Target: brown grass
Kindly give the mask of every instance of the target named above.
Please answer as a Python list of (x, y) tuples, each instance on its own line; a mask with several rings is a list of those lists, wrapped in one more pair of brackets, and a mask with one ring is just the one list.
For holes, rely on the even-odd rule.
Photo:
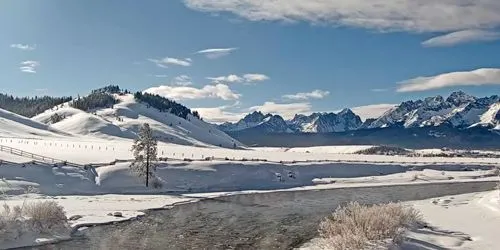
[(6, 204), (5, 203), (0, 211), (0, 240), (10, 239), (12, 240), (16, 239), (29, 232), (50, 233), (55, 230), (64, 229), (68, 227), (67, 220), (63, 207), (59, 206), (55, 201), (38, 201), (36, 202), (27, 202), (22, 205), (24, 206), (15, 206), (11, 207)]
[(320, 223), (319, 230), (321, 238), (320, 244), (323, 249), (358, 249), (375, 248), (388, 243), (388, 242), (397, 243), (407, 229), (412, 228), (422, 223), (422, 218), (418, 211), (410, 207), (393, 203), (369, 206), (360, 205), (356, 201), (345, 206), (337, 208), (335, 212)]
[(59, 227), (63, 227), (67, 224), (67, 219), (63, 207), (59, 205), (54, 201), (40, 201), (36, 202), (27, 203), (24, 207), (22, 211), (24, 216), (28, 217), (28, 221), (33, 227), (33, 228), (39, 231), (44, 231)]

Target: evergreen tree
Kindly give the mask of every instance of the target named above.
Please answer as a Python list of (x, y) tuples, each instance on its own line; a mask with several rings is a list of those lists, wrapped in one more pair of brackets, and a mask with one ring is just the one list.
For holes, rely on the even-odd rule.
[(2, 94), (0, 92), (0, 108), (27, 117), (32, 117), (46, 110), (62, 104), (71, 100), (71, 97), (51, 97), (47, 96), (41, 97), (13, 97), (12, 95)]
[(153, 136), (152, 130), (147, 122), (141, 128), (132, 148), (135, 160), (131, 165), (131, 169), (140, 177), (145, 177), (145, 184), (147, 188), (149, 185), (149, 180), (153, 175), (152, 167), (154, 162), (157, 161), (157, 140)]
[(188, 108), (176, 102), (160, 96), (158, 95), (146, 93), (136, 92), (134, 95), (134, 97), (137, 101), (144, 102), (148, 108), (151, 107), (158, 109), (161, 112), (167, 112), (175, 115), (184, 119), (187, 119), (189, 114), (190, 114), (200, 119), (199, 113), (195, 111), (193, 112)]
[(81, 97), (73, 101), (70, 105), (75, 108), (85, 111), (88, 111), (93, 109), (104, 108), (109, 108), (113, 107), (113, 105), (117, 103), (117, 101), (114, 97), (114, 96), (108, 93), (97, 91), (93, 91), (90, 95), (83, 97)]
[(55, 114), (51, 115), (50, 119), (50, 123), (53, 124), (57, 123), (63, 120), (65, 117), (58, 114), (59, 113), (53, 113)]

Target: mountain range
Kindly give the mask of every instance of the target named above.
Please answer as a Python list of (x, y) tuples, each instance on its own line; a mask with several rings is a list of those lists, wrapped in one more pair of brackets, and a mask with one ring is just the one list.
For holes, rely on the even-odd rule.
[(423, 99), (406, 101), (388, 110), (381, 116), (364, 121), (350, 109), (345, 109), (337, 113), (332, 112), (314, 113), (308, 115), (298, 114), (288, 121), (279, 115), (267, 114), (257, 111), (249, 114), (236, 123), (225, 123), (218, 125), (219, 129), (232, 134), (242, 132), (283, 133), (321, 133), (342, 132), (366, 129), (387, 128), (409, 128), (447, 126), (459, 129), (466, 129), (474, 127), (480, 127), (500, 131), (500, 97), (496, 95), (485, 97), (476, 97), (461, 91), (451, 93), (447, 98), (440, 96), (427, 97)]

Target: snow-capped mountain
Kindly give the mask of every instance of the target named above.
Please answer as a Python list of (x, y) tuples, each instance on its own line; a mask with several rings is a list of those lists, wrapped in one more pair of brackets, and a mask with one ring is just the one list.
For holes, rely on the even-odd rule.
[(362, 123), (360, 117), (355, 114), (349, 109), (345, 109), (338, 113), (314, 113), (309, 116), (301, 115), (297, 115), (288, 123), (292, 130), (300, 132), (319, 133), (336, 132), (340, 132), (358, 129)]
[(266, 114), (256, 111), (247, 115), (241, 120), (236, 123), (226, 123), (219, 125), (219, 128), (224, 131), (230, 132), (243, 131), (255, 131), (281, 133), (303, 132), (316, 133), (337, 132), (341, 132), (350, 130), (354, 130), (360, 127), (362, 123), (361, 119), (349, 109), (345, 109), (338, 113), (314, 113), (308, 116), (307, 115), (297, 114), (293, 119), (285, 121), (282, 117), (278, 115)]
[(500, 97), (496, 95), (480, 98), (469, 95), (462, 91), (452, 92), (448, 98), (440, 96), (428, 97), (421, 100), (412, 100), (403, 102), (399, 105), (384, 105), (385, 112), (379, 118), (367, 119), (363, 122), (361, 118), (350, 109), (345, 109), (337, 113), (330, 112), (326, 113), (314, 113), (310, 115), (296, 114), (293, 119), (285, 121), (278, 115), (266, 114), (257, 111), (248, 115), (237, 123), (226, 123), (219, 125), (220, 129), (227, 132), (248, 131), (277, 132), (276, 133), (289, 132), (321, 133), (350, 131), (355, 130), (394, 127), (413, 128), (446, 125), (460, 129), (464, 129), (472, 127), (483, 127), (491, 129), (500, 130)]
[(265, 114), (259, 111), (255, 111), (247, 115), (242, 119), (236, 123), (231, 123), (227, 122), (219, 125), (219, 129), (223, 131), (229, 132), (240, 131), (250, 129), (260, 130), (264, 132), (275, 132), (280, 133), (287, 132), (291, 132), (287, 124), (283, 118), (279, 115)]
[(379, 128), (399, 126), (407, 128), (416, 127), (437, 126), (447, 124), (457, 128), (464, 128), (481, 125), (483, 126), (494, 127), (496, 124), (494, 120), (495, 111), (500, 101), (500, 97), (496, 95), (482, 98), (478, 98), (467, 94), (461, 91), (451, 93), (445, 100), (442, 96), (428, 97), (422, 100), (410, 101), (403, 102), (396, 108), (387, 112), (367, 126), (369, 128)]

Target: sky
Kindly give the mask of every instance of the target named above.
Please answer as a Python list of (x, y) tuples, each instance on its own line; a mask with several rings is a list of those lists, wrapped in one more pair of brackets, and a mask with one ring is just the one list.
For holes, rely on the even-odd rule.
[(56, 96), (74, 96), (87, 94), (92, 89), (112, 84), (134, 91), (146, 91), (170, 98), (199, 111), (206, 120), (214, 122), (233, 121), (241, 118), (243, 114), (257, 110), (280, 114), (288, 118), (297, 113), (326, 112), (367, 105), (396, 104), (402, 101), (438, 95), (448, 96), (452, 91), (461, 90), (481, 97), (500, 93), (500, 0), (419, 0), (276, 0), (272, 1), (252, 0), (150, 0), (146, 1), (124, 0), (99, 0), (77, 1), (55, 0), (1, 0), (0, 8), (0, 92), (21, 96), (49, 95)]

